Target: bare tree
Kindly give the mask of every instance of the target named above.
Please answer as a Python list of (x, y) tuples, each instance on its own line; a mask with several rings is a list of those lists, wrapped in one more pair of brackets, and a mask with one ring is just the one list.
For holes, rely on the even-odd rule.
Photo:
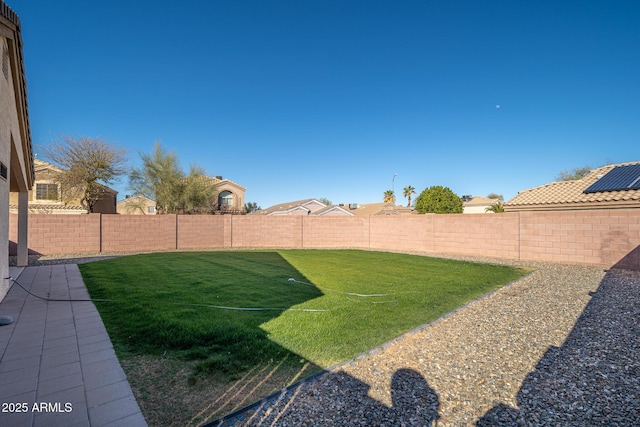
[(128, 169), (126, 165), (127, 159), (126, 150), (102, 139), (90, 137), (83, 137), (61, 136), (60, 138), (42, 147), (43, 157), (62, 170), (57, 179), (61, 189), (62, 200), (67, 203), (79, 199), (82, 206), (91, 214), (95, 205), (101, 198), (105, 190), (104, 186), (108, 186), (116, 182), (118, 177), (126, 173)]

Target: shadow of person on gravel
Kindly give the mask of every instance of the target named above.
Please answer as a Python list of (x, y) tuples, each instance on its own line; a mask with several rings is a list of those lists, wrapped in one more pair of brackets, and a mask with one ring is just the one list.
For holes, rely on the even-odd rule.
[[(439, 405), (439, 397), (419, 372), (404, 368), (396, 371), (392, 377), (390, 390), (392, 403), (390, 407), (368, 396), (370, 385), (344, 372), (326, 373), (320, 376), (311, 384), (292, 386), (254, 406), (211, 423), (205, 426), (240, 426), (323, 425), (404, 426), (418, 426), (425, 427), (437, 425)], [(323, 391), (316, 393), (316, 385)]]
[(637, 297), (640, 293), (640, 271), (613, 269), (607, 273), (576, 323), (573, 329), (561, 347), (550, 347), (538, 363), (534, 371), (527, 375), (517, 395), (518, 409), (502, 404), (496, 405), (477, 422), (477, 427), (498, 426), (521, 426), (555, 425), (572, 426), (601, 425), (640, 426), (640, 361), (637, 352), (640, 347), (640, 305)]
[(413, 425), (419, 425), (430, 426), (439, 419), (438, 411), (439, 409), (439, 398), (437, 394), (428, 384), (422, 375), (415, 370), (403, 368), (396, 371), (393, 376), (391, 386), (392, 407), (390, 410), (394, 412), (396, 422), (403, 420), (414, 420), (422, 424), (410, 424)]

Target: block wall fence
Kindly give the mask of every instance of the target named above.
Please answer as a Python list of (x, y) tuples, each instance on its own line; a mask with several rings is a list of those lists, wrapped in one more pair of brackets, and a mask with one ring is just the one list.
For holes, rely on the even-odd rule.
[[(389, 251), (478, 256), (514, 260), (547, 262), (640, 269), (640, 209), (597, 210), (464, 215), (460, 214), (445, 215), (379, 216), (362, 217), (236, 216), (165, 215), (145, 216), (97, 214), (69, 215), (29, 214), (28, 241), (30, 253), (45, 255), (87, 253), (85, 254), (190, 250), (269, 248), (348, 248)], [(17, 214), (10, 217), (10, 251), (17, 238)]]

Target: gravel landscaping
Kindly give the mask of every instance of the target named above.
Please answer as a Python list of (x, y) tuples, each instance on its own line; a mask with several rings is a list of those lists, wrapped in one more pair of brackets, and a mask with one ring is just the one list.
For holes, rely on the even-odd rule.
[(212, 425), (273, 426), (325, 425), (332, 426), (429, 426), (583, 426), (601, 425), (640, 426), (640, 329), (638, 322), (640, 311), (640, 272), (565, 265), (535, 265), (536, 271), (524, 278), (375, 350), (320, 377), (289, 389), (234, 417), (220, 420)]

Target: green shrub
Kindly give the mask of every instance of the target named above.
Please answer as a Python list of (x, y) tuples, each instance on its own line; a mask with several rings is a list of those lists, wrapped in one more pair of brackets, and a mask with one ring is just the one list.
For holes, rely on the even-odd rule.
[(461, 198), (455, 194), (452, 190), (447, 187), (437, 186), (433, 186), (426, 189), (420, 194), (416, 200), (415, 208), (420, 214), (431, 213), (463, 213), (463, 206)]

